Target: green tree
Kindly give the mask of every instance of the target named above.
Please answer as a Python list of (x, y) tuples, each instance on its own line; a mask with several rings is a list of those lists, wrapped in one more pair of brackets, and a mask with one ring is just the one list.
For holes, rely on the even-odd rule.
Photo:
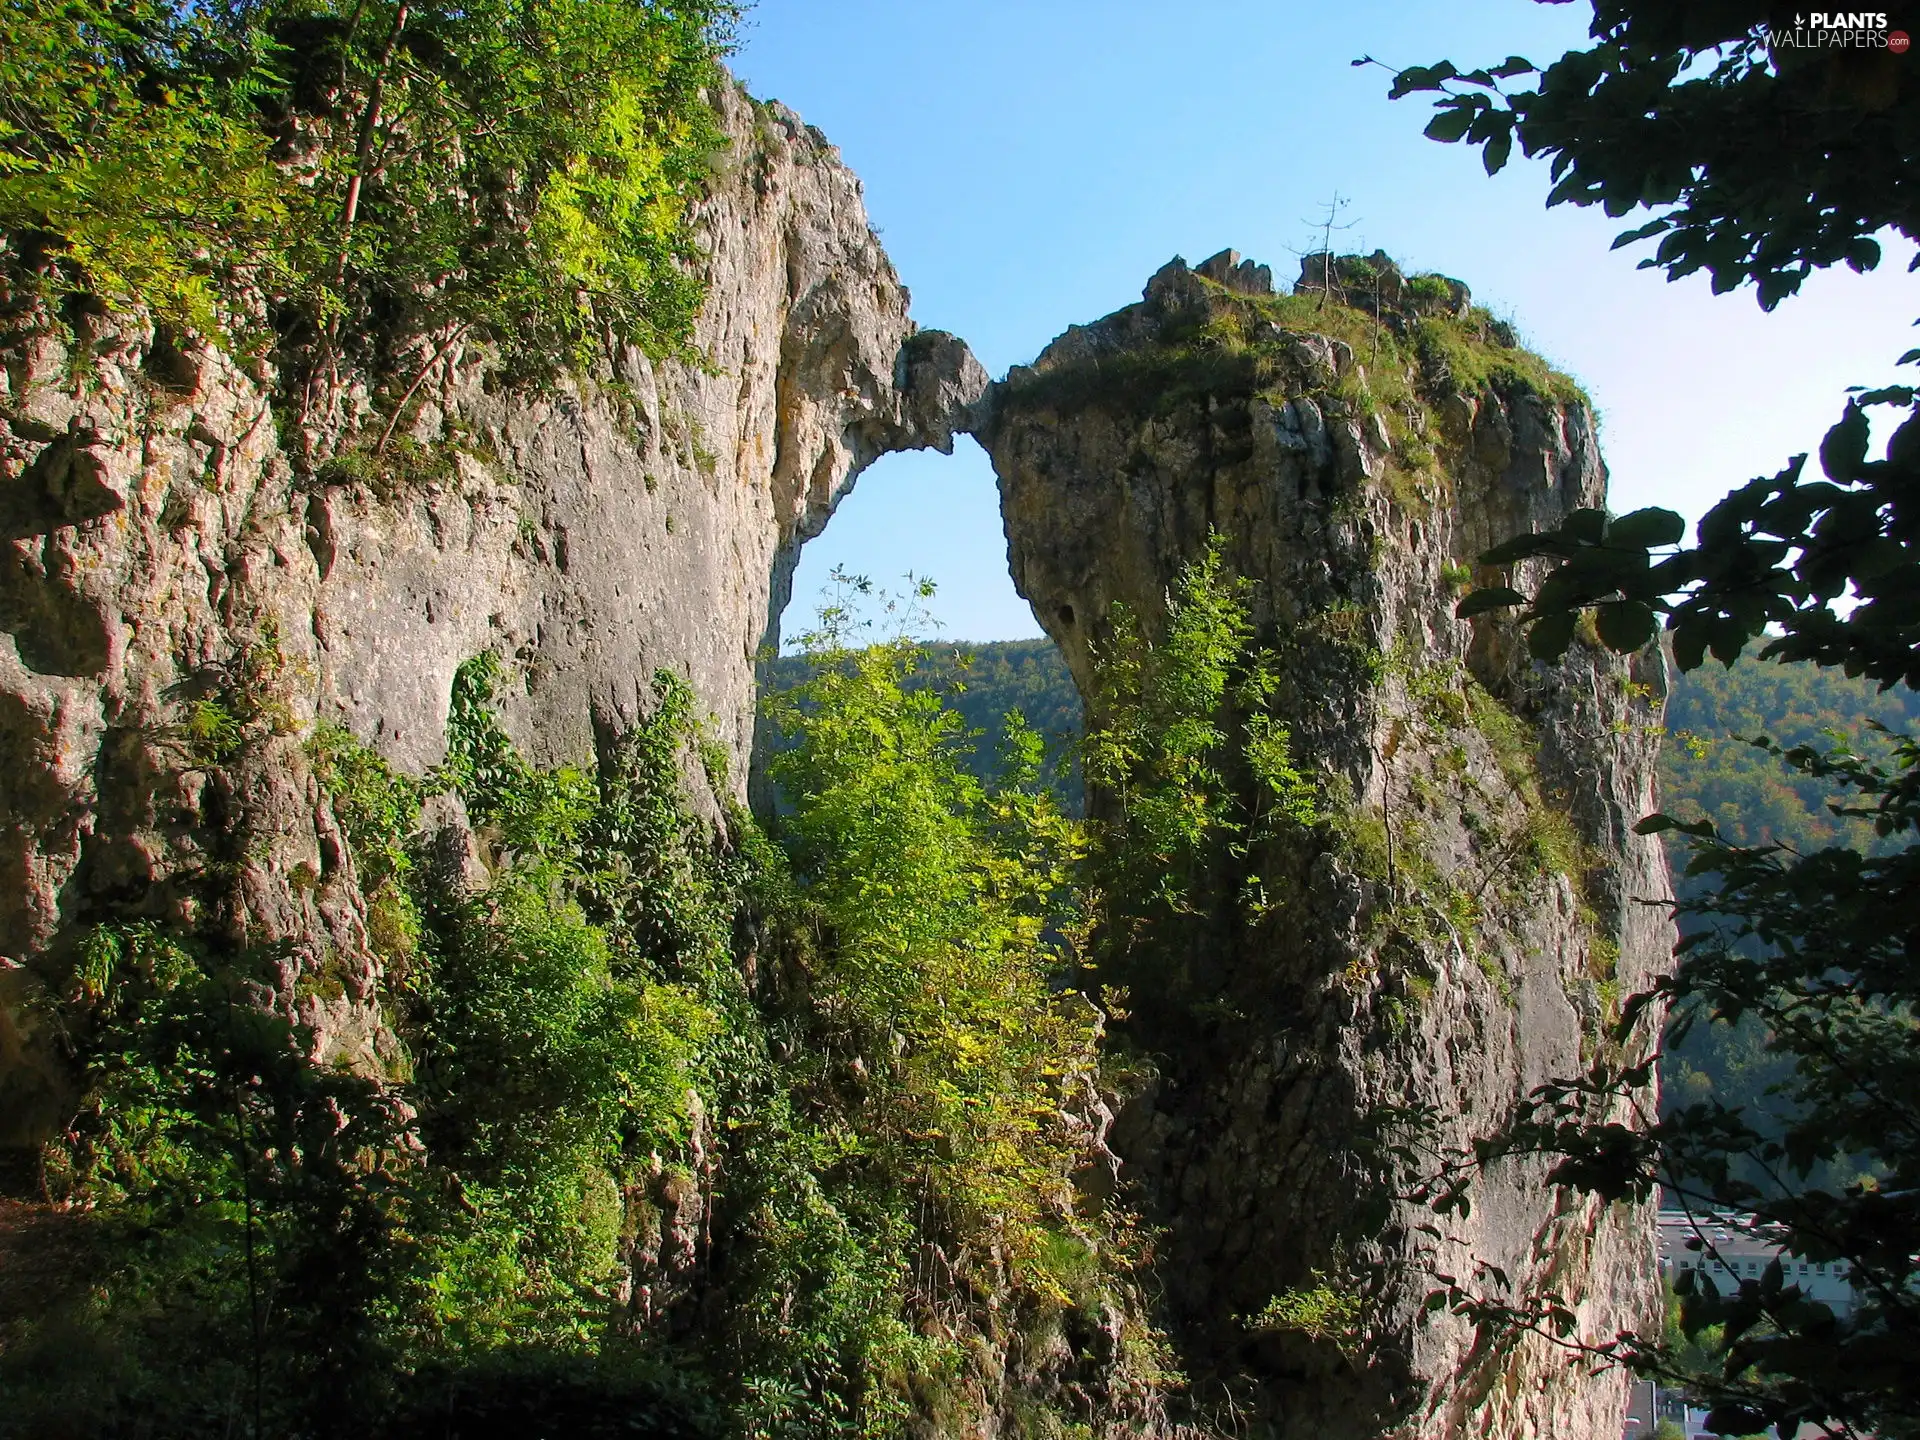
[[(1083, 801), (1074, 753), (1082, 728), (1082, 703), (1056, 645), (1044, 639), (996, 642), (926, 642), (919, 663), (906, 682), (910, 688), (933, 687), (979, 738), (966, 759), (972, 773), (983, 782), (997, 782), (1020, 727), (1029, 728), (1043, 744), (1042, 774), (1069, 810), (1077, 814)], [(790, 655), (777, 658), (770, 667), (769, 686), (777, 691), (790, 688), (811, 674), (808, 657)]]
[(1659, 249), (1642, 264), (1676, 278), (1705, 269), (1719, 293), (1751, 283), (1767, 309), (1795, 291), (1811, 271), (1842, 262), (1859, 271), (1878, 265), (1883, 227), (1920, 239), (1920, 83), (1906, 58), (1881, 42), (1848, 46), (1797, 44), (1779, 8), (1733, 0), (1592, 0), (1591, 46), (1570, 51), (1543, 69), (1521, 56), (1465, 72), (1448, 62), (1396, 71), (1391, 96), (1443, 91), (1426, 133), (1433, 139), (1479, 145), (1490, 175), (1508, 163), (1516, 139), (1527, 156), (1550, 156), (1554, 182), (1548, 204), (1601, 205), (1611, 217), (1647, 209), (1654, 218), (1620, 235), (1616, 247), (1659, 235)]
[(872, 1152), (900, 1176), (920, 1172), (935, 1181), (932, 1199), (964, 1245), (995, 1250), (1023, 1281), (1045, 1288), (1049, 1235), (1074, 1209), (1067, 1175), (1081, 1159), (1058, 1114), (1063, 1099), (1097, 1073), (1098, 1013), (1076, 989), (1072, 938), (1081, 926), (1073, 884), (1085, 839), (1040, 781), (1038, 747), (1018, 720), (1012, 725), (997, 784), (985, 785), (968, 770), (973, 737), (938, 690), (913, 682), (924, 657), (919, 645), (902, 637), (858, 645), (848, 608), (836, 606), (806, 642), (811, 674), (797, 686), (772, 697), (768, 709), (793, 742), (770, 766), (790, 809), (779, 826), (804, 906), (835, 937), (814, 978), (815, 1002), (836, 1032), (823, 1048), (858, 1057), (860, 1083), (874, 1092)]
[(1115, 606), (1112, 635), (1100, 653), (1082, 762), (1088, 785), (1099, 797), (1091, 878), (1102, 908), (1101, 963), (1108, 977), (1155, 999), (1191, 1003), (1200, 997), (1187, 992), (1199, 956), (1223, 943), (1221, 936), (1178, 923), (1178, 917), (1225, 916), (1228, 928), (1259, 921), (1267, 906), (1255, 848), (1277, 834), (1296, 834), (1320, 820), (1316, 783), (1294, 766), (1290, 734), (1270, 704), (1281, 682), (1279, 657), (1254, 643), (1249, 581), (1227, 573), (1217, 541), (1200, 559), (1182, 568), (1168, 594), (1164, 635), (1151, 641), (1125, 606)]
[[(1730, 1212), (1795, 1255), (1848, 1266), (1860, 1304), (1845, 1321), (1803, 1295), (1777, 1266), (1724, 1292), (1697, 1270), (1679, 1279), (1682, 1341), (1720, 1331), (1718, 1363), (1660, 1336), (1621, 1336), (1606, 1352), (1705, 1398), (1714, 1430), (1733, 1435), (1809, 1422), (1836, 1436), (1920, 1434), (1920, 1393), (1907, 1360), (1920, 1333), (1920, 1117), (1913, 1100), (1920, 1063), (1920, 936), (1913, 899), (1920, 882), (1920, 750), (1907, 735), (1889, 735), (1879, 756), (1757, 737), (1757, 748), (1825, 791), (1838, 818), (1870, 825), (1875, 841), (1798, 851), (1763, 838), (1722, 834), (1713, 820), (1651, 816), (1641, 827), (1688, 840), (1679, 970), (1625, 1006), (1618, 1038), (1671, 1009), (1674, 1037), (1699, 1024), (1758, 1025), (1777, 1075), (1762, 1107), (1709, 1097), (1625, 1124), (1653, 1063), (1607, 1064), (1540, 1088), (1506, 1129), (1445, 1166), (1432, 1191), (1442, 1211), (1465, 1204), (1473, 1171), (1496, 1155), (1527, 1149), (1558, 1156), (1557, 1181), (1612, 1197), (1664, 1192), (1693, 1208)], [(1554, 160), (1553, 202), (1655, 212), (1616, 243), (1663, 237), (1647, 263), (1675, 277), (1705, 268), (1722, 292), (1750, 282), (1769, 309), (1821, 265), (1874, 266), (1882, 228), (1916, 237), (1915, 168), (1920, 162), (1920, 82), (1889, 49), (1804, 51), (1770, 30), (1757, 6), (1596, 2), (1591, 45), (1541, 70), (1521, 58), (1468, 73), (1446, 63), (1399, 72), (1393, 94), (1442, 91), (1430, 136), (1482, 145), (1490, 172), (1506, 162), (1513, 142)], [(1762, 660), (1834, 666), (1887, 687), (1920, 685), (1920, 417), (1908, 415), (1873, 459), (1871, 411), (1914, 408), (1911, 386), (1858, 392), (1820, 446), (1821, 479), (1804, 476), (1805, 456), (1733, 492), (1702, 519), (1690, 545), (1680, 516), (1655, 508), (1620, 517), (1580, 511), (1551, 533), (1515, 538), (1482, 558), (1514, 569), (1514, 584), (1476, 590), (1458, 608), (1468, 618), (1519, 605), (1534, 655), (1557, 659), (1589, 612), (1604, 643), (1624, 653), (1649, 643), (1663, 624), (1682, 671), (1713, 657), (1730, 666), (1754, 640)], [(1434, 1298), (1490, 1321), (1567, 1333), (1562, 1306), (1528, 1306), (1455, 1284)]]
[(683, 342), (700, 302), (685, 215), (718, 138), (701, 88), (715, 83), (733, 9), (728, 0), (447, 4), (412, 0), (347, 5), (317, 0), (198, 4), (172, 0), (7, 0), (0, 8), (0, 229), (24, 270), (114, 304), (144, 303), (162, 318), (205, 332), (245, 330), (246, 294), (267, 305), (286, 358), (330, 384), (344, 349), (359, 361), (385, 361), (395, 340), (471, 335), (500, 345), (513, 365), (537, 370), (618, 340), (663, 352)]

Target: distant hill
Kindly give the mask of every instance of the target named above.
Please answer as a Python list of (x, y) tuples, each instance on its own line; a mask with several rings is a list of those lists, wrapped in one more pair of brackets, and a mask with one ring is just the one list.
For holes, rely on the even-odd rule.
[[(1807, 665), (1776, 665), (1745, 656), (1731, 668), (1712, 663), (1690, 674), (1674, 676), (1659, 776), (1661, 808), (1687, 816), (1709, 816), (1741, 844), (1784, 843), (1803, 850), (1838, 843), (1873, 844), (1869, 826), (1831, 815), (1821, 786), (1792, 774), (1772, 758), (1735, 737), (1766, 735), (1785, 744), (1831, 743), (1833, 731), (1870, 753), (1885, 753), (1885, 741), (1870, 730), (1871, 720), (1895, 730), (1920, 728), (1920, 696), (1902, 689), (1881, 693), (1869, 682)], [(994, 774), (1006, 714), (1017, 707), (1065, 758), (1082, 729), (1082, 705), (1057, 648), (1046, 639), (1007, 642), (934, 644), (928, 648), (923, 682), (945, 689), (971, 729), (978, 732), (974, 769), (985, 779)], [(805, 672), (805, 658), (791, 655), (776, 661), (772, 678), (777, 686), (791, 685)], [(1059, 772), (1064, 789), (1077, 799), (1077, 782), (1066, 764)]]
[(1886, 754), (1886, 741), (1871, 730), (1868, 721), (1896, 730), (1920, 729), (1920, 695), (1901, 688), (1882, 693), (1868, 681), (1847, 677), (1839, 671), (1802, 664), (1776, 665), (1746, 656), (1730, 668), (1711, 663), (1675, 680), (1666, 718), (1668, 735), (1661, 763), (1662, 807), (1676, 814), (1710, 817), (1731, 837), (1744, 844), (1781, 843), (1803, 850), (1841, 843), (1869, 846), (1873, 839), (1866, 823), (1834, 817), (1827, 809), (1825, 788), (1786, 770), (1777, 760), (1734, 737), (1768, 736), (1783, 744), (1831, 744), (1836, 732), (1863, 753)]
[(1078, 740), (1084, 722), (1081, 701), (1057, 647), (1049, 640), (939, 645), (930, 649), (929, 681), (950, 687), (953, 703), (971, 727), (982, 732), (981, 754), (992, 757), (1004, 732), (1004, 717), (1010, 710), (1019, 709), (1029, 725), (1047, 737), (1051, 744), (1064, 748)]
[[(1070, 754), (1082, 731), (1082, 705), (1057, 647), (1045, 638), (1006, 642), (929, 644), (918, 682), (941, 689), (975, 734), (972, 770), (983, 779), (992, 779), (998, 771), (1007, 715), (1016, 708), (1048, 742), (1051, 776), (1067, 803), (1077, 811), (1081, 792)], [(774, 663), (770, 679), (776, 688), (788, 688), (804, 677), (809, 662), (802, 656), (781, 656)]]

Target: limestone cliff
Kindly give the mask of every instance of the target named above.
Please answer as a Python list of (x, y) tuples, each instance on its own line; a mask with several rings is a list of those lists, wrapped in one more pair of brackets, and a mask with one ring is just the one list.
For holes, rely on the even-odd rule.
[[(1636, 1214), (1554, 1206), (1534, 1168), (1496, 1175), (1468, 1219), (1431, 1244), (1361, 1142), (1381, 1116), (1425, 1109), (1435, 1146), (1483, 1132), (1528, 1087), (1589, 1054), (1612, 1004), (1666, 954), (1665, 924), (1633, 901), (1665, 891), (1659, 851), (1627, 830), (1646, 808), (1661, 676), (1655, 657), (1623, 665), (1588, 647), (1553, 669), (1530, 664), (1502, 624), (1451, 620), (1460, 562), (1507, 535), (1600, 500), (1605, 480), (1585, 404), (1469, 307), (1463, 287), (1319, 261), (1326, 297), (1276, 298), (1258, 265), (1168, 266), (1139, 305), (1066, 336), (982, 400), (987, 377), (953, 336), (917, 331), (849, 173), (819, 133), (731, 88), (716, 97), (729, 141), (697, 216), (709, 287), (689, 360), (653, 362), (635, 349), (544, 388), (504, 384), (485, 348), (422, 336), (395, 376), (351, 376), (313, 451), (282, 431), (288, 409), (276, 370), (127, 317), (0, 293), (0, 1147), (22, 1149), (66, 1113), (46, 1000), (94, 922), (148, 919), (278, 955), (279, 975), (254, 998), (311, 1027), (318, 1060), (376, 1075), (404, 1063), (380, 1014), (381, 923), (306, 747), (319, 726), (336, 723), (414, 774), (439, 760), (455, 667), (483, 650), (509, 659), (504, 721), (536, 763), (585, 759), (636, 720), (660, 667), (689, 678), (729, 769), (707, 806), (743, 797), (752, 750), (756, 657), (775, 640), (798, 550), (877, 455), (979, 433), (1000, 468), (1014, 574), (1086, 692), (1117, 603), (1152, 623), (1171, 579), (1218, 534), (1232, 570), (1252, 578), (1260, 633), (1286, 656), (1285, 718), (1329, 810), (1323, 837), (1268, 854), (1279, 919), (1206, 916), (1168, 1008), (1131, 1024), (1156, 1076), (1113, 1131), (1165, 1237), (1158, 1269), (1200, 1426), (1270, 1419), (1282, 1436), (1583, 1437), (1618, 1433), (1620, 1383), (1571, 1371), (1549, 1347), (1503, 1345), (1421, 1312), (1424, 1271), (1496, 1263), (1521, 1287), (1577, 1295), (1589, 1335), (1645, 1318), (1653, 1257)], [(1089, 1369), (1071, 1393), (1100, 1429), (1158, 1422), (1158, 1391), (1126, 1411), (1101, 1388), (1131, 1316), (1107, 1305), (1096, 1336), (1053, 1336), (1006, 1372), (1008, 1395)], [(1366, 1293), (1369, 1311), (1338, 1343), (1244, 1322), (1275, 1297), (1326, 1282)], [(704, 1198), (676, 1179), (646, 1263), (693, 1252)], [(993, 1434), (1014, 1410), (986, 1396), (965, 1424)], [(458, 804), (440, 796), (428, 819), (458, 830)]]
[[(1405, 278), (1388, 262), (1309, 257), (1293, 296), (1273, 296), (1268, 272), (1227, 252), (1194, 271), (1176, 260), (1151, 279), (1142, 302), (1065, 335), (994, 388), (982, 434), (999, 474), (1013, 575), (1100, 717), (1093, 668), (1123, 604), (1151, 636), (1175, 576), (1218, 536), (1228, 570), (1252, 580), (1253, 621), (1283, 665), (1276, 710), (1321, 794), (1322, 825), (1258, 856), (1270, 903), (1254, 918), (1228, 904), (1192, 920), (1193, 939), (1126, 1028), (1156, 1077), (1116, 1126), (1115, 1143), (1166, 1238), (1157, 1272), (1199, 1415), (1265, 1419), (1284, 1437), (1544, 1437), (1607, 1440), (1620, 1434), (1624, 1378), (1589, 1374), (1545, 1342), (1504, 1342), (1421, 1306), (1436, 1271), (1502, 1293), (1477, 1263), (1500, 1267), (1519, 1298), (1554, 1291), (1577, 1302), (1582, 1337), (1601, 1340), (1650, 1320), (1657, 1295), (1646, 1215), (1555, 1197), (1537, 1164), (1512, 1164), (1486, 1177), (1469, 1218), (1423, 1233), (1433, 1216), (1395, 1196), (1410, 1174), (1378, 1165), (1365, 1139), (1422, 1112), (1421, 1143), (1444, 1148), (1488, 1132), (1529, 1088), (1590, 1058), (1617, 1003), (1664, 963), (1672, 937), (1662, 911), (1639, 902), (1667, 893), (1662, 853), (1629, 828), (1647, 810), (1665, 674), (1653, 652), (1624, 663), (1585, 643), (1555, 667), (1531, 662), (1505, 621), (1456, 622), (1451, 612), (1474, 557), (1499, 540), (1604, 501), (1605, 477), (1590, 407), (1449, 280)], [(1363, 1295), (1360, 1315), (1321, 1327), (1250, 1322), (1276, 1297)]]
[[(752, 734), (756, 653), (774, 640), (796, 555), (864, 466), (889, 449), (950, 445), (955, 419), (986, 381), (963, 345), (908, 319), (908, 296), (867, 223), (859, 184), (818, 131), (729, 87), (717, 100), (730, 143), (696, 218), (709, 286), (690, 361), (654, 364), (634, 349), (600, 372), (541, 390), (500, 387), (478, 347), (424, 348), (423, 378), (388, 438), (363, 376), (317, 467), (298, 464), (277, 425), (277, 373), (84, 306), (58, 316), (21, 297), (0, 294), (0, 472), (6, 524), (0, 570), (0, 991), (0, 1065), (7, 1075), (0, 1144), (18, 1143), (54, 1117), (55, 1093), (39, 1080), (34, 999), (78, 930), (105, 916), (224, 925), (238, 941), (287, 945), (277, 1002), (317, 1028), (324, 1057), (382, 1064), (366, 897), (300, 740), (319, 722), (337, 722), (415, 773), (439, 759), (455, 666), (483, 649), (509, 657), (519, 672), (503, 709), (518, 742), (540, 763), (583, 758), (635, 717), (658, 667), (690, 678), (743, 794)], [(235, 747), (219, 726), (239, 725), (253, 743)]]

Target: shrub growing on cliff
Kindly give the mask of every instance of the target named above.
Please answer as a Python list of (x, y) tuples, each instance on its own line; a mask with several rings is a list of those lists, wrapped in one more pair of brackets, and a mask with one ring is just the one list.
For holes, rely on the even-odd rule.
[(684, 339), (698, 305), (684, 212), (717, 138), (701, 88), (719, 82), (715, 60), (733, 10), (727, 0), (505, 4), (184, 4), (166, 0), (7, 0), (0, 13), (0, 226), (18, 256), (113, 304), (137, 302), (202, 332), (235, 323), (231, 286), (253, 286), (274, 306), (290, 339), (321, 344), (313, 364), (325, 372), (339, 353), (342, 318), (489, 337), (521, 364), (540, 368), (616, 337), (662, 352)]
[(60, 252), (98, 293), (113, 301), (141, 299), (202, 329), (217, 326), (217, 290), (236, 265), (253, 265), (267, 283), (284, 280), (285, 228), (300, 191), (271, 161), (272, 137), (247, 114), (262, 88), (270, 46), (252, 25), (219, 22), (214, 13), (154, 0), (101, 4), (9, 0), (0, 11), (0, 94), (7, 98), (0, 124), (0, 222), (15, 250)]
[(1163, 638), (1149, 642), (1125, 607), (1116, 607), (1111, 638), (1100, 654), (1083, 755), (1084, 774), (1102, 806), (1094, 813), (1091, 882), (1101, 910), (1097, 940), (1108, 979), (1189, 1004), (1213, 998), (1184, 992), (1187, 949), (1210, 944), (1180, 919), (1223, 911), (1254, 925), (1264, 916), (1264, 890), (1253, 851), (1261, 842), (1315, 825), (1322, 817), (1317, 784), (1293, 762), (1290, 734), (1267, 706), (1279, 681), (1276, 657), (1254, 647), (1246, 582), (1226, 575), (1218, 544), (1182, 570), (1170, 594)]
[[(409, 948), (389, 961), (377, 998), (410, 1057), (386, 1083), (313, 1059), (313, 1036), (263, 1005), (288, 957), (144, 924), (102, 926), (82, 952), (64, 1012), (89, 1093), (71, 1134), (48, 1152), (54, 1187), (94, 1211), (98, 1291), (9, 1335), (0, 1380), (33, 1433), (112, 1435), (411, 1433), (410, 1428), (538, 1413), (588, 1434), (643, 1423), (661, 1434), (885, 1435), (991, 1394), (979, 1349), (1101, 1303), (1124, 1286), (1129, 1240), (1123, 1213), (1081, 1217), (1072, 1175), (1097, 1157), (1088, 1107), (1097, 1081), (1097, 1011), (1071, 989), (1069, 875), (1081, 842), (1038, 781), (1033, 747), (1016, 739), (1006, 785), (988, 790), (960, 768), (965, 739), (935, 692), (903, 689), (911, 648), (826, 646), (815, 681), (775, 706), (795, 741), (782, 764), (787, 859), (739, 815), (722, 836), (688, 810), (682, 789), (701, 748), (690, 689), (661, 675), (651, 711), (603, 755), (598, 774), (533, 766), (514, 747), (492, 708), (503, 667), (483, 655), (456, 676), (444, 765), (406, 778), (338, 729), (308, 742), (371, 898), (405, 909)], [(457, 795), (474, 828), (465, 866), (415, 832), (425, 795)], [(701, 1233), (671, 1265), (650, 1260), (692, 1216)], [(1114, 1364), (1151, 1366), (1153, 1349), (1135, 1326)], [(73, 1364), (73, 1354), (116, 1357), (97, 1374)]]
[[(690, 730), (687, 691), (663, 681), (658, 709), (621, 744), (602, 789), (576, 771), (540, 772), (515, 754), (489, 708), (498, 667), (484, 660), (461, 670), (445, 765), (424, 783), (400, 776), (342, 732), (323, 731), (311, 744), (376, 907), (396, 898), (410, 918), (412, 952), (389, 968), (382, 1006), (416, 1063), (402, 1084), (385, 1084), (315, 1059), (312, 1035), (262, 1004), (285, 957), (144, 925), (101, 927), (84, 947), (67, 1016), (89, 1092), (71, 1132), (47, 1157), (54, 1188), (95, 1210), (102, 1289), (74, 1313), (53, 1315), (7, 1356), (6, 1382), (36, 1426), (77, 1405), (88, 1433), (198, 1434), (204, 1425), (288, 1434), (361, 1433), (411, 1372), (450, 1392), (487, 1391), (471, 1405), (512, 1405), (512, 1376), (477, 1377), (482, 1351), (575, 1356), (574, 1386), (589, 1384), (596, 1363), (633, 1396), (646, 1355), (608, 1335), (629, 1191), (653, 1166), (693, 1144), (692, 1089), (706, 1083), (736, 900), (727, 863), (681, 805), (646, 805), (678, 790)], [(423, 792), (452, 789), (506, 846), (483, 893), (464, 894), (411, 841)], [(51, 1352), (67, 1326), (120, 1357), (108, 1375), (85, 1384)], [(677, 916), (673, 928), (634, 922), (648, 904)]]

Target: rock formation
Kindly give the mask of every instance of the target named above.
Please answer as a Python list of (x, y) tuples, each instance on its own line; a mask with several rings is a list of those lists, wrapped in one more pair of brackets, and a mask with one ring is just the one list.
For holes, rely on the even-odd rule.
[[(1591, 412), (1446, 282), (1409, 281), (1385, 263), (1309, 258), (1296, 297), (1272, 297), (1270, 271), (1229, 254), (1157, 274), (1143, 303), (1068, 334), (994, 390), (960, 341), (916, 328), (850, 175), (818, 131), (731, 88), (717, 97), (731, 145), (697, 218), (710, 282), (690, 361), (652, 362), (638, 350), (540, 392), (497, 385), (481, 347), (430, 349), (390, 434), (362, 376), (313, 464), (281, 436), (274, 369), (127, 317), (0, 292), (0, 973), (0, 1149), (25, 1147), (65, 1113), (44, 1001), (94, 921), (144, 919), (273, 951), (281, 972), (261, 1000), (312, 1028), (318, 1060), (378, 1075), (398, 1061), (378, 1009), (379, 921), (304, 741), (334, 723), (415, 774), (440, 760), (454, 669), (482, 650), (510, 660), (504, 720), (532, 761), (584, 760), (639, 716), (660, 667), (689, 678), (730, 767), (710, 809), (747, 791), (757, 656), (776, 639), (796, 557), (862, 468), (883, 453), (980, 434), (1000, 471), (1014, 575), (1086, 692), (1117, 603), (1152, 625), (1170, 582), (1218, 534), (1230, 569), (1253, 580), (1256, 625), (1288, 658), (1280, 707), (1342, 839), (1271, 856), (1284, 924), (1209, 917), (1169, 1009), (1132, 1026), (1158, 1073), (1113, 1132), (1165, 1237), (1157, 1273), (1201, 1425), (1255, 1415), (1284, 1437), (1617, 1435), (1621, 1383), (1572, 1370), (1550, 1346), (1501, 1342), (1421, 1311), (1427, 1266), (1468, 1275), (1474, 1256), (1502, 1267), (1521, 1291), (1578, 1295), (1583, 1333), (1599, 1337), (1646, 1319), (1653, 1261), (1641, 1215), (1555, 1202), (1527, 1165), (1493, 1175), (1470, 1216), (1431, 1243), (1362, 1151), (1373, 1121), (1426, 1108), (1432, 1144), (1460, 1143), (1600, 1043), (1609, 1008), (1666, 954), (1666, 925), (1634, 900), (1665, 891), (1660, 852), (1628, 830), (1647, 805), (1662, 673), (1656, 656), (1621, 664), (1590, 646), (1550, 669), (1527, 662), (1505, 624), (1451, 620), (1460, 564), (1497, 540), (1603, 498)], [(1328, 1339), (1244, 1323), (1277, 1296), (1351, 1283), (1370, 1303), (1353, 1333)], [(664, 1173), (648, 1260), (690, 1249), (700, 1197)], [(1057, 1340), (1037, 1368), (1065, 1372), (1101, 1345)], [(457, 803), (429, 807), (465, 866)]]
[[(1066, 334), (992, 390), (981, 434), (998, 471), (1013, 574), (1100, 720), (1094, 665), (1124, 604), (1151, 640), (1178, 572), (1218, 542), (1228, 571), (1252, 579), (1252, 618), (1284, 675), (1273, 709), (1290, 728), (1294, 761), (1317, 776), (1324, 824), (1263, 856), (1264, 919), (1218, 911), (1192, 920), (1196, 938), (1127, 1027), (1156, 1077), (1119, 1120), (1114, 1141), (1165, 1239), (1157, 1272), (1198, 1415), (1268, 1422), (1280, 1437), (1493, 1437), (1610, 1440), (1620, 1433), (1625, 1378), (1590, 1374), (1544, 1341), (1513, 1344), (1421, 1307), (1436, 1272), (1509, 1299), (1556, 1292), (1577, 1302), (1580, 1336), (1603, 1341), (1657, 1313), (1650, 1229), (1641, 1210), (1556, 1198), (1537, 1163), (1511, 1163), (1484, 1177), (1469, 1217), (1443, 1220), (1395, 1196), (1399, 1176), (1370, 1161), (1366, 1137), (1424, 1111), (1423, 1143), (1447, 1148), (1488, 1132), (1530, 1088), (1591, 1058), (1618, 1003), (1666, 960), (1672, 935), (1662, 911), (1638, 902), (1668, 893), (1662, 852), (1629, 828), (1648, 809), (1665, 672), (1653, 651), (1624, 662), (1584, 642), (1554, 667), (1529, 661), (1508, 621), (1453, 619), (1473, 558), (1498, 541), (1604, 500), (1605, 472), (1587, 403), (1440, 276), (1409, 281), (1386, 261), (1308, 256), (1294, 296), (1274, 297), (1265, 271), (1228, 252), (1192, 270), (1176, 259), (1151, 279), (1142, 302)], [(1336, 1324), (1285, 1323), (1302, 1305), (1356, 1295), (1366, 1304)], [(1252, 1321), (1279, 1296), (1281, 1324)]]
[[(954, 424), (987, 380), (962, 343), (910, 321), (907, 294), (866, 221), (859, 184), (823, 137), (788, 111), (729, 89), (718, 98), (731, 147), (697, 216), (710, 290), (693, 342), (701, 361), (656, 363), (630, 349), (614, 367), (537, 395), (489, 384), (485, 352), (454, 347), (438, 362), (383, 463), (368, 458), (379, 423), (325, 437), (336, 458), (303, 480), (276, 427), (272, 368), (244, 369), (218, 347), (179, 344), (140, 321), (88, 312), (65, 318), (0, 295), (0, 468), (7, 494), (0, 590), (0, 902), (0, 1062), (7, 1075), (0, 1144), (19, 1143), (52, 1118), (58, 1099), (37, 1064), (32, 1001), (77, 931), (106, 912), (189, 923), (211, 873), (228, 874), (222, 920), (241, 940), (290, 946), (280, 1003), (299, 1006), (329, 1054), (379, 1065), (365, 896), (298, 739), (318, 722), (337, 722), (416, 774), (440, 759), (454, 668), (482, 649), (510, 657), (519, 671), (503, 712), (521, 747), (540, 764), (582, 758), (635, 717), (662, 666), (691, 679), (743, 796), (752, 737), (756, 654), (774, 641), (797, 555), (865, 465), (891, 449), (951, 445)], [(195, 758), (222, 737), (195, 733), (194, 715), (260, 732), (232, 766)], [(323, 971), (339, 985), (300, 985)]]

